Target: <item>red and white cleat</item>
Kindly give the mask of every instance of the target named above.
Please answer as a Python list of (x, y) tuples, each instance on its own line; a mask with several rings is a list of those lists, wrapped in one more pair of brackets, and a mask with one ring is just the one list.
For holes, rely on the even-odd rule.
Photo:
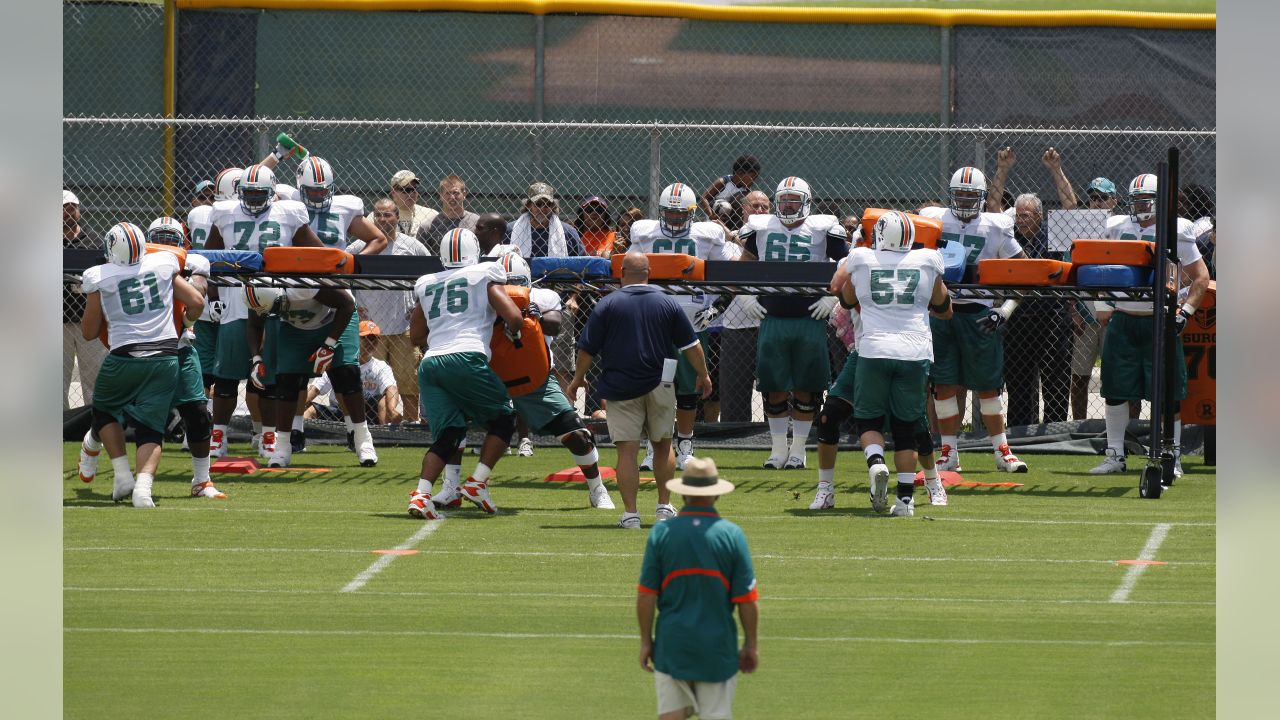
[(487, 487), (487, 482), (481, 481), (477, 481), (469, 477), (465, 483), (461, 486), (461, 497), (466, 500), (474, 504), (485, 512), (491, 514), (495, 514), (497, 510), (490, 497)]
[(994, 453), (997, 471), (1015, 473), (1028, 473), (1028, 468), (1026, 464), (1013, 455), (1008, 444), (1002, 444)]

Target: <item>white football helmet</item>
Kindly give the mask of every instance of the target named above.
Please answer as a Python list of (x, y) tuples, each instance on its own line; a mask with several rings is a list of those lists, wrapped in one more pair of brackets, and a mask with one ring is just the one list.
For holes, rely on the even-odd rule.
[(676, 182), (664, 188), (660, 195), (659, 204), (659, 216), (661, 229), (669, 236), (675, 236), (686, 232), (690, 227), (696, 206), (696, 198), (692, 189), (684, 183)]
[(1144, 223), (1154, 219), (1156, 212), (1157, 186), (1157, 175), (1147, 173), (1137, 176), (1128, 185), (1128, 198), (1130, 215), (1133, 220), (1140, 223)]
[(113, 226), (105, 236), (105, 253), (108, 259), (113, 265), (129, 266), (139, 264), (145, 252), (146, 235), (139, 226), (128, 222), (122, 222)]
[(283, 305), (288, 301), (284, 289), (269, 287), (256, 287), (252, 285), (245, 285), (243, 289), (247, 305), (249, 309), (260, 315), (264, 315), (281, 312)]
[(912, 249), (915, 238), (915, 225), (906, 214), (900, 211), (890, 211), (882, 214), (873, 227), (873, 240), (875, 249), (894, 252), (906, 252)]
[(464, 228), (455, 228), (447, 233), (441, 240), (440, 253), (442, 265), (446, 268), (459, 268), (476, 264), (480, 256), (480, 249), (478, 239), (472, 231)]
[(949, 207), (955, 216), (959, 219), (966, 222), (978, 216), (985, 204), (987, 195), (987, 187), (984, 174), (976, 168), (967, 166), (959, 169), (952, 175), (948, 189)]
[(810, 213), (810, 204), (812, 196), (808, 183), (799, 177), (792, 176), (786, 178), (779, 183), (775, 191), (773, 200), (776, 214), (779, 219), (786, 223), (800, 222), (806, 219)]
[(216, 176), (215, 183), (215, 201), (230, 200), (238, 197), (237, 190), (244, 173), (244, 169), (234, 167), (224, 169)]
[(241, 205), (246, 212), (252, 215), (259, 215), (269, 209), (274, 198), (276, 181), (272, 170), (261, 164), (256, 164), (246, 169), (237, 189)]
[(184, 224), (175, 218), (165, 216), (155, 219), (148, 228), (146, 234), (147, 242), (179, 247), (189, 250), (190, 244)]
[(507, 284), (527, 287), (531, 285), (531, 270), (529, 265), (518, 253), (505, 253), (497, 260), (507, 274)]
[(331, 204), (334, 193), (334, 183), (332, 167), (328, 161), (314, 155), (310, 155), (299, 163), (296, 175), (297, 186), (301, 194), (302, 202), (312, 209), (320, 211), (327, 210)]

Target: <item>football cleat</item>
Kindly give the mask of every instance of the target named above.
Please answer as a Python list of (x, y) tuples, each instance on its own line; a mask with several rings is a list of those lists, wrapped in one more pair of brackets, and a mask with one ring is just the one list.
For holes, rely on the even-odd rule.
[(767, 469), (778, 470), (783, 468), (787, 461), (787, 460), (779, 456), (772, 455), (763, 463), (762, 468)]
[(263, 458), (271, 459), (276, 453), (276, 432), (262, 432), (260, 440), (259, 453)]
[(135, 477), (135, 484), (131, 496), (131, 501), (134, 508), (155, 508), (156, 506), (151, 494), (152, 488), (152, 481), (148, 479), (144, 481), (138, 481)]
[(626, 529), (641, 529), (641, 523), (640, 516), (637, 514), (624, 513), (624, 514), (618, 523), (618, 527)]
[(461, 494), (459, 485), (455, 482), (446, 481), (439, 494), (434, 497), (433, 501), (436, 507), (440, 507), (454, 509), (461, 506)]
[(211, 433), (209, 457), (214, 459), (224, 457), (227, 453), (227, 449), (225, 439), (224, 432), (215, 428)]
[(518, 455), (522, 457), (532, 457), (534, 453), (534, 447), (531, 438), (521, 438), (518, 445)]
[(95, 477), (97, 472), (99, 463), (101, 450), (95, 451), (90, 450), (82, 443), (79, 456), (79, 477), (82, 482), (91, 483)]
[(940, 471), (944, 470), (957, 472), (961, 471), (958, 447), (957, 449), (947, 444), (943, 444), (939, 452), (939, 456), (936, 465), (936, 469)]
[(1105, 457), (1102, 463), (1096, 466), (1089, 471), (1092, 474), (1108, 474), (1123, 473), (1127, 471), (1125, 456), (1121, 452), (1109, 447), (1105, 449)]
[(1179, 479), (1183, 477), (1184, 473), (1181, 461), (1181, 452), (1179, 451), (1174, 453), (1174, 468), (1173, 475), (1175, 479)]
[(910, 517), (914, 515), (914, 502), (913, 498), (909, 498), (905, 499), (897, 497), (892, 508), (890, 510), (890, 515), (896, 517)]
[(356, 452), (359, 462), (362, 467), (372, 467), (376, 465), (378, 461), (378, 457), (371, 438), (366, 438), (358, 447)]
[(885, 464), (879, 463), (870, 467), (868, 471), (870, 484), (870, 500), (873, 510), (878, 513), (884, 513), (887, 509), (887, 494), (889, 475), (889, 470)]
[(306, 437), (305, 430), (292, 430), (290, 433), (290, 440), (291, 452), (295, 454), (304, 452), (306, 448)]
[(495, 514), (497, 510), (490, 497), (487, 487), (487, 482), (477, 481), (469, 477), (465, 483), (461, 486), (461, 497), (477, 506), (485, 512), (491, 514)]
[(793, 455), (788, 458), (783, 466), (783, 470), (806, 469), (806, 458), (803, 456), (797, 456)]
[(1019, 460), (1012, 452), (1008, 444), (1002, 444), (994, 453), (996, 463), (996, 467), (998, 471), (1014, 473), (1028, 473), (1028, 468), (1026, 463)]
[(433, 520), (440, 519), (440, 515), (436, 510), (432, 497), (429, 493), (422, 493), (415, 489), (410, 494), (410, 500), (408, 506), (408, 514), (413, 517), (425, 520)]
[(925, 485), (929, 498), (930, 504), (934, 506), (944, 506), (948, 504), (948, 496), (940, 478), (925, 479)]
[(651, 471), (653, 470), (654, 460), (654, 455), (652, 447), (650, 446), (645, 456), (639, 465), (639, 470)]
[(655, 518), (655, 522), (660, 522), (674, 518), (677, 514), (676, 508), (670, 504), (658, 504), (656, 507)]
[(286, 468), (291, 464), (292, 452), (290, 445), (282, 442), (276, 444), (275, 452), (273, 452), (268, 461), (268, 467), (275, 468)]
[(833, 485), (819, 483), (814, 499), (809, 506), (809, 510), (815, 510), (832, 509), (836, 507), (836, 494)]
[(687, 460), (693, 457), (693, 443), (691, 438), (677, 439), (676, 448), (676, 469), (683, 469)]
[(117, 474), (113, 481), (112, 500), (118, 502), (123, 501), (133, 493), (135, 486), (135, 479), (131, 476), (124, 478)]
[(227, 499), (226, 494), (218, 490), (210, 480), (198, 483), (193, 483), (191, 487), (191, 496), (194, 498), (200, 498)]
[(614, 509), (615, 506), (607, 489), (603, 484), (590, 491), (590, 503), (593, 508), (602, 509)]

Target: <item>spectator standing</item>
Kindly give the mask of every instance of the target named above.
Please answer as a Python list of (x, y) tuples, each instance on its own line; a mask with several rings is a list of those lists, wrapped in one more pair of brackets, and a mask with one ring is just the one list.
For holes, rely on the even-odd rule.
[(575, 375), (566, 392), (571, 402), (576, 401), (578, 390), (586, 386), (586, 377), (596, 357), (603, 355), (603, 367), (597, 387), (601, 398), (608, 401), (607, 427), (617, 449), (617, 479), (625, 510), (618, 526), (638, 530), (641, 526), (637, 505), (639, 474), (637, 458), (641, 438), (647, 436), (654, 446), (654, 472), (658, 487), (657, 522), (676, 516), (666, 484), (673, 476), (672, 436), (675, 417), (675, 352), (677, 348), (696, 370), (696, 388), (705, 399), (712, 387), (702, 350), (690, 320), (677, 302), (649, 283), (649, 261), (645, 254), (628, 253), (622, 264), (621, 288), (601, 300), (588, 320), (577, 343), (578, 353)]
[(611, 256), (617, 240), (617, 232), (610, 227), (611, 221), (608, 212), (608, 202), (602, 198), (594, 195), (587, 198), (579, 205), (577, 217), (574, 224), (579, 231), (587, 254), (606, 258)]
[[(1009, 425), (1033, 425), (1041, 423), (1066, 421), (1070, 391), (1070, 326), (1067, 314), (1072, 305), (1071, 301), (1041, 298), (1023, 300), (1020, 311), (1009, 319), (1004, 341), (1005, 363), (1005, 380), (1009, 400), (1007, 419)], [(1026, 193), (1016, 199), (1014, 237), (1029, 258), (1061, 259), (1062, 254), (1048, 250), (1048, 237), (1041, 200), (1033, 193)], [(1041, 415), (1041, 397), (1045, 406)]]
[(475, 232), (478, 215), (465, 209), (465, 202), (468, 195), (465, 181), (457, 175), (449, 175), (441, 180), (437, 193), (441, 203), (441, 210), (429, 224), (418, 229), (416, 239), (428, 250), (428, 254), (438, 256), (441, 238), (449, 231), (461, 227)]
[(734, 161), (731, 174), (717, 178), (703, 193), (699, 200), (699, 205), (705, 215), (710, 218), (718, 217), (714, 207), (720, 202), (729, 202), (751, 191), (752, 186), (760, 174), (761, 166), (758, 160), (752, 155), (741, 155)]
[[(641, 641), (640, 660), (641, 668), (655, 674), (659, 718), (684, 718), (696, 713), (701, 718), (731, 718), (738, 671), (751, 674), (758, 666), (758, 588), (745, 535), (739, 526), (721, 517), (715, 507), (715, 500), (735, 489), (731, 482), (720, 478), (714, 460), (693, 457), (686, 465), (682, 479), (667, 482), (668, 490), (683, 495), (686, 505), (675, 518), (654, 528), (648, 539), (637, 589), (637, 614)], [(733, 614), (736, 605), (745, 638), (740, 649)], [(656, 636), (654, 630), (654, 611), (658, 611)]]
[[(438, 214), (436, 210), (417, 204), (420, 196), (420, 180), (411, 170), (399, 170), (390, 179), (390, 195), (400, 212), (400, 219), (399, 231), (411, 237), (416, 237), (420, 229), (425, 226), (430, 226)], [(375, 219), (372, 212), (366, 217), (371, 222)]]
[(617, 236), (615, 240), (614, 253), (626, 252), (630, 245), (630, 231), (633, 223), (638, 220), (644, 219), (645, 215), (643, 211), (636, 207), (631, 207), (620, 214), (617, 220)]
[[(755, 309), (759, 304), (754, 296), (736, 296), (724, 313), (720, 342), (719, 378), (722, 422), (750, 422), (753, 418), (753, 403), (756, 368), (756, 355), (760, 317)], [(744, 224), (752, 215), (769, 214), (771, 207), (770, 198), (759, 190), (747, 193), (742, 204)], [(737, 232), (732, 235), (733, 243), (726, 243), (726, 254), (742, 255)]]
[[(1072, 331), (1071, 372), (1071, 401), (1072, 419), (1078, 421), (1087, 419), (1089, 415), (1089, 388), (1094, 368), (1102, 350), (1102, 340), (1114, 306), (1104, 301), (1075, 301), (1071, 313)], [(1118, 196), (1114, 182), (1104, 177), (1096, 177), (1086, 186), (1086, 207), (1090, 209), (1103, 209), (1114, 211), (1118, 203)]]
[[(419, 399), (417, 392), (417, 370), (421, 355), (410, 339), (408, 314), (415, 301), (411, 291), (356, 289), (354, 293), (356, 301), (362, 312), (362, 317), (373, 322), (380, 330), (380, 339), (374, 347), (373, 357), (389, 364), (404, 404), (403, 416), (404, 422), (418, 422), (420, 418)], [(429, 252), (420, 242), (399, 230), (399, 210), (391, 198), (381, 198), (373, 206), (374, 225), (391, 240), (380, 255), (429, 256)], [(363, 241), (357, 240), (348, 247), (348, 252), (359, 253), (364, 247)]]
[(523, 258), (584, 256), (586, 253), (578, 230), (558, 217), (558, 204), (553, 187), (544, 182), (535, 182), (529, 186), (523, 202), (524, 212), (514, 221), (508, 225), (504, 241), (516, 246)]
[[(62, 409), (67, 410), (70, 406), (70, 387), (74, 372), (78, 364), (80, 387), (79, 405), (90, 405), (96, 379), (107, 350), (97, 338), (86, 339), (82, 336), (80, 325), (85, 305), (84, 297), (75, 285), (63, 285), (63, 339), (64, 347)], [(62, 232), (64, 249), (100, 249), (99, 240), (93, 237), (81, 223), (80, 200), (71, 190), (63, 190)]]

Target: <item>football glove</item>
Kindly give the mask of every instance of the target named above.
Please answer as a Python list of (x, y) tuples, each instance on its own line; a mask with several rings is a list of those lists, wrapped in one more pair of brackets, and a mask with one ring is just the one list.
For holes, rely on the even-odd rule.
[(979, 329), (988, 335), (993, 334), (1002, 326), (1007, 322), (1007, 318), (998, 310), (993, 308), (988, 310), (986, 314), (978, 319), (976, 323)]
[(746, 295), (740, 296), (743, 301), (741, 307), (743, 312), (747, 318), (754, 321), (758, 321), (762, 319), (768, 314), (766, 309), (760, 304), (756, 296)]
[(260, 390), (264, 390), (266, 386), (265, 381), (265, 366), (261, 356), (255, 355), (252, 360), (252, 364), (248, 378), (255, 388)]
[(827, 320), (833, 311), (838, 301), (835, 296), (825, 296), (809, 306), (811, 317), (816, 320)]
[(208, 303), (208, 314), (211, 322), (219, 322), (226, 308), (226, 302), (219, 300), (213, 300)]
[(337, 341), (332, 338), (326, 338), (323, 345), (311, 354), (310, 359), (313, 363), (313, 373), (318, 376), (326, 372), (333, 362), (335, 355), (335, 348)]
[(696, 312), (693, 319), (693, 325), (696, 332), (702, 332), (712, 325), (720, 313), (720, 310), (714, 306), (709, 306)]
[(1184, 305), (1178, 309), (1175, 315), (1175, 333), (1179, 335), (1183, 332), (1190, 318), (1195, 313), (1188, 313), (1188, 306)]
[(518, 325), (513, 331), (512, 328), (504, 323), (503, 328), (504, 336), (518, 348), (522, 347), (521, 338), (521, 329)]

